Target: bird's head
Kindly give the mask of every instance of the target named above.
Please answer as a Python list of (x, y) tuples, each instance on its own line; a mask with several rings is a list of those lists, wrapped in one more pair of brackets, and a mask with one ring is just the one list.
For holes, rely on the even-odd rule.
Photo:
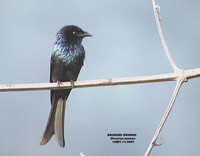
[(60, 35), (67, 40), (67, 42), (75, 43), (77, 42), (81, 42), (84, 37), (91, 37), (92, 35), (87, 32), (84, 31), (80, 28), (76, 26), (72, 25), (69, 25), (65, 26), (62, 28), (60, 30), (57, 34), (58, 35)]

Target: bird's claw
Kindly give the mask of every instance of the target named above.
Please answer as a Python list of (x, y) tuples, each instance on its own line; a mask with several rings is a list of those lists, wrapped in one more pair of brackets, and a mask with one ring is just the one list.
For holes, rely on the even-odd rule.
[(59, 88), (62, 83), (61, 82), (57, 80), (57, 85)]
[(74, 81), (72, 80), (70, 81), (71, 83), (72, 88), (74, 88)]

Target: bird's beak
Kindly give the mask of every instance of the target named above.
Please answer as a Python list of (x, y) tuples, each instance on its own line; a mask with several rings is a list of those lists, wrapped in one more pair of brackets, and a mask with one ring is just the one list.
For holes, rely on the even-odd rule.
[(92, 37), (92, 35), (87, 32), (84, 32), (78, 36), (82, 37)]

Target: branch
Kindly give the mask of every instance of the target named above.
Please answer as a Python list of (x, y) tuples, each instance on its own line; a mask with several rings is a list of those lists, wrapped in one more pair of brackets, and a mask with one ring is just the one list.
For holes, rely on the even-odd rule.
[[(154, 145), (155, 146), (159, 146), (163, 144), (164, 142), (163, 138), (161, 144), (157, 144), (156, 141), (170, 113), (181, 86), (190, 76), (185, 75), (184, 72), (186, 71), (182, 70), (183, 74), (177, 79), (176, 79), (177, 81), (175, 89), (169, 104), (161, 121), (158, 127), (150, 144), (145, 154), (145, 156), (148, 156), (150, 153)], [(170, 54), (164, 38), (160, 24), (161, 17), (160, 16), (160, 8), (157, 4), (156, 6), (155, 0), (152, 0), (152, 1), (154, 12), (155, 17), (158, 30), (163, 47), (170, 63), (175, 73), (180, 73), (181, 71), (175, 64)]]
[(81, 151), (80, 156), (85, 156)]
[(157, 129), (151, 142), (145, 154), (145, 156), (148, 156), (150, 153), (153, 147), (154, 146), (158, 146), (163, 144), (163, 141), (161, 144), (157, 145), (156, 142), (157, 139), (165, 123), (165, 121), (166, 121), (173, 106), (176, 98), (178, 94), (180, 88), (182, 84), (185, 80), (184, 76), (183, 78), (179, 78), (177, 81), (177, 83), (173, 94), (169, 104), (163, 117)]
[[(196, 77), (200, 77), (200, 68), (196, 68), (198, 69), (187, 70), (183, 70), (177, 71), (173, 73), (157, 75), (147, 76), (134, 77), (124, 78), (105, 79), (99, 80), (78, 81), (74, 82), (74, 84), (73, 88), (96, 87), (105, 86), (119, 85), (136, 84), (147, 83), (156, 82), (171, 81), (175, 81), (180, 78), (182, 77), (186, 77), (184, 78), (188, 79)], [(14, 84), (0, 85), (0, 92), (13, 91), (22, 91), (41, 90), (50, 90), (63, 89), (67, 89), (72, 88), (72, 84), (69, 82), (62, 82), (58, 85), (57, 83), (49, 83), (29, 84)]]
[(176, 71), (180, 70), (175, 64), (170, 54), (164, 38), (161, 27), (160, 22), (161, 18), (160, 13), (160, 8), (159, 6), (155, 4), (155, 0), (152, 0), (152, 1), (154, 12), (155, 17), (157, 26), (159, 33), (162, 44), (168, 59), (174, 71)]

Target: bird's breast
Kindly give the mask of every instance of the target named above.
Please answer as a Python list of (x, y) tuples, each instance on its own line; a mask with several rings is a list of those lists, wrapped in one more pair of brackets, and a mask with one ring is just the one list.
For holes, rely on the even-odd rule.
[(80, 46), (74, 45), (73, 46), (71, 45), (66, 46), (65, 44), (65, 46), (61, 45), (56, 45), (54, 49), (55, 53), (55, 55), (56, 59), (57, 59), (67, 65), (79, 63), (82, 58), (83, 61), (84, 57), (84, 50), (80, 44)]

